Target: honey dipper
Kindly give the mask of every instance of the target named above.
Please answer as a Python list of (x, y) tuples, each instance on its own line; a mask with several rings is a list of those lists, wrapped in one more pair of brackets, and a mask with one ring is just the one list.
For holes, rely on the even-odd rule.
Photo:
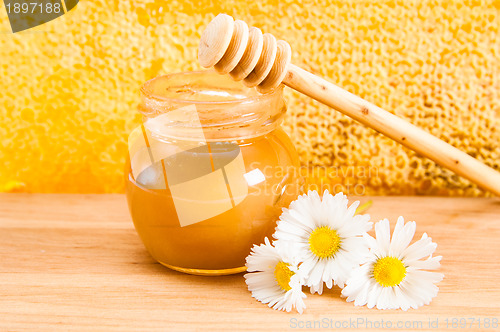
[(272, 90), (282, 83), (362, 123), (464, 177), (484, 188), (500, 196), (500, 173), (438, 138), (383, 109), (291, 63), (291, 48), (286, 41), (278, 40), (271, 34), (264, 34), (257, 28), (253, 27), (249, 29), (246, 23), (240, 20), (234, 21), (232, 17), (224, 14), (220, 14), (211, 21), (201, 36), (198, 53), (199, 63), (206, 68), (213, 67), (221, 74), (228, 74), (236, 81), (242, 80), (247, 87), (254, 87), (262, 93)]

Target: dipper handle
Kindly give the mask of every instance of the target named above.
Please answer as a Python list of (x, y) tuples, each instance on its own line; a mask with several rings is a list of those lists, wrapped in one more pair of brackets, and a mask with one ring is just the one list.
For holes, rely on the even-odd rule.
[(383, 109), (311, 73), (291, 64), (291, 48), (286, 41), (278, 40), (270, 34), (264, 34), (256, 27), (249, 28), (243, 21), (234, 21), (232, 17), (224, 14), (219, 14), (208, 26), (201, 37), (198, 56), (200, 64), (205, 68), (214, 67), (220, 74), (229, 74), (234, 80), (243, 80), (244, 84), (250, 87), (256, 87), (259, 92), (264, 93), (273, 89), (282, 83), (310, 97), (343, 113), (443, 166), (468, 179), (483, 188), (500, 196), (500, 173), (438, 138)]

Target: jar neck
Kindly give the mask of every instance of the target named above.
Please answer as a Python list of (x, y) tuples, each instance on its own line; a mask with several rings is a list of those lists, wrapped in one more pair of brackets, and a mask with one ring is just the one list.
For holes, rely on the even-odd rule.
[(156, 128), (153, 133), (160, 138), (187, 139), (198, 139), (201, 130), (206, 141), (218, 141), (247, 139), (265, 135), (278, 127), (286, 111), (282, 90), (282, 86), (267, 94), (259, 94), (253, 89), (247, 88), (240, 82), (235, 82), (225, 75), (220, 75), (211, 71), (174, 74), (158, 77), (145, 83), (141, 89), (141, 98), (138, 110), (143, 114), (145, 125), (149, 124)]

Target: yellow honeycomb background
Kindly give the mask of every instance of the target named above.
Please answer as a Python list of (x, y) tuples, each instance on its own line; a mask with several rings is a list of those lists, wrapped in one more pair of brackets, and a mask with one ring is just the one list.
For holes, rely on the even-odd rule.
[[(199, 69), (196, 56), (199, 36), (210, 20), (220, 12), (229, 14), (289, 42), (294, 52), (293, 62), (420, 126), (496, 169), (500, 170), (500, 1), (294, 1), (139, 1), (81, 1), (75, 9), (60, 18), (28, 31), (12, 34), (3, 4), (0, 10), (0, 191), (106, 193), (123, 191), (123, 166), (127, 150), (127, 134), (141, 121), (136, 111), (139, 87), (146, 80), (165, 73)], [(320, 172), (307, 172), (308, 181), (351, 193), (378, 194), (417, 194), (483, 196), (487, 194), (462, 178), (348, 118), (288, 89), (286, 97), (290, 109), (283, 125), (298, 148), (304, 166)]]

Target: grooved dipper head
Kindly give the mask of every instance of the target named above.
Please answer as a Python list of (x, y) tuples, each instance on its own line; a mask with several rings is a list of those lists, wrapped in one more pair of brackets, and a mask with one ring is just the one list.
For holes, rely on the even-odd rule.
[(221, 74), (229, 73), (234, 80), (243, 80), (244, 84), (250, 87), (256, 87), (259, 92), (264, 93), (277, 87), (283, 80), (286, 74), (288, 66), (291, 60), (291, 48), (286, 41), (278, 40), (268, 33), (264, 34), (257, 28), (249, 28), (245, 22), (238, 20), (234, 21), (232, 17), (224, 14), (219, 14), (207, 27), (201, 36), (198, 53), (198, 58), (201, 65), (206, 68), (213, 67)]

